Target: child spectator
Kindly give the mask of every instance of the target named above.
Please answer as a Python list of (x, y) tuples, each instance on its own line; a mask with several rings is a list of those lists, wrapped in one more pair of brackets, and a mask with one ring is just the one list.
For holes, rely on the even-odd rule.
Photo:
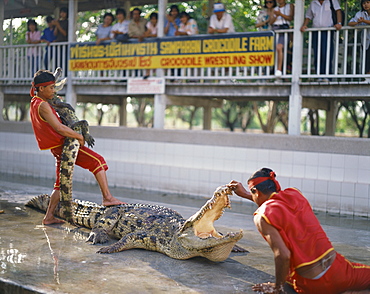
[(147, 22), (146, 27), (147, 29), (144, 36), (147, 37), (157, 37), (157, 29), (158, 15), (156, 12), (152, 12), (154, 13), (151, 13), (149, 22)]
[(259, 31), (265, 31), (272, 30), (272, 25), (271, 27), (270, 21), (274, 15), (274, 9), (276, 5), (276, 1), (274, 0), (266, 0), (263, 9), (261, 9), (257, 17), (257, 21), (255, 26), (258, 30)]
[[(37, 44), (41, 43), (41, 33), (42, 32), (38, 31), (37, 24), (34, 19), (30, 19), (27, 23), (26, 42), (29, 44)], [(29, 67), (32, 73), (39, 67), (39, 60), (40, 52), (41, 48), (33, 46), (27, 49), (27, 56), (28, 62), (31, 66)]]
[[(150, 16), (150, 21), (148, 22), (147, 23), (146, 27), (147, 29), (144, 35), (145, 38), (150, 37), (157, 37), (157, 29), (158, 15), (156, 12), (152, 12)], [(143, 78), (143, 79), (147, 79), (150, 75), (150, 71), (151, 70), (147, 69), (144, 77)]]
[(52, 56), (52, 52), (51, 51), (49, 55), (49, 45), (56, 40), (56, 36), (54, 34), (53, 17), (49, 16), (47, 16), (46, 19), (47, 25), (48, 27), (43, 30), (43, 34), (41, 38), (41, 42), (47, 43), (47, 48), (46, 46), (44, 60), (45, 69), (48, 69), (49, 57), (51, 60)]
[(184, 12), (180, 13), (180, 18), (181, 22), (179, 27), (177, 31), (175, 33), (176, 36), (187, 35), (193, 35), (198, 34), (198, 29), (197, 22), (193, 19), (190, 16), (187, 12)]
[(181, 21), (180, 22), (179, 13), (180, 15), (179, 9), (177, 5), (171, 5), (170, 7), (170, 11), (165, 22), (165, 25), (164, 32), (166, 36), (175, 36), (175, 33), (180, 25)]
[[(349, 21), (348, 25), (351, 26), (357, 26), (370, 25), (370, 0), (361, 0), (361, 2), (362, 10), (356, 13), (356, 15)], [(370, 27), (366, 29), (366, 33), (365, 44), (362, 45), (364, 45), (366, 49), (366, 53), (363, 59), (363, 61), (365, 64), (365, 72), (366, 74), (370, 74), (370, 50), (369, 46), (370, 42)], [(366, 82), (370, 83), (370, 78), (365, 78), (365, 82)], [(363, 43), (364, 38), (363, 34), (361, 39)]]
[(225, 12), (225, 8), (223, 4), (221, 3), (218, 3), (214, 4), (214, 13), (211, 17), (210, 20), (210, 24), (208, 29), (208, 33), (210, 34), (221, 33), (233, 33), (236, 31), (235, 30), (231, 15)]
[(96, 44), (98, 45), (102, 42), (104, 41), (111, 40), (110, 33), (111, 35), (112, 26), (113, 20), (114, 22), (114, 18), (113, 14), (108, 12), (109, 13), (105, 13), (103, 19), (103, 24), (100, 24), (97, 29), (96, 34), (95, 32), (97, 39)]
[(126, 12), (123, 8), (118, 8), (116, 11), (116, 15), (117, 23), (113, 25), (111, 29), (110, 38), (120, 42), (127, 42), (129, 38), (128, 33), (129, 21), (125, 20), (126, 16)]
[[(294, 4), (289, 4), (284, 0), (277, 0), (277, 5), (274, 9), (274, 14), (270, 22), (273, 26), (273, 30), (286, 29), (290, 29), (290, 23), (293, 19), (294, 15)], [(283, 66), (283, 62), (284, 52), (283, 52), (285, 40), (285, 34), (280, 32), (278, 39), (276, 47), (277, 55), (277, 69), (275, 73), (275, 78), (281, 78), (282, 74)]]

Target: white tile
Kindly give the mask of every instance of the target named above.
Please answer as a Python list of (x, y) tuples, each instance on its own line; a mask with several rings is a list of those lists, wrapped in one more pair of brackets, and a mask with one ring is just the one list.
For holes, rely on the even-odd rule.
[(295, 151), (282, 151), (281, 154), (281, 160), (282, 164), (293, 164), (294, 152)]
[(320, 167), (330, 167), (331, 165), (331, 154), (325, 153), (319, 153), (319, 161), (318, 163)]
[(331, 170), (330, 179), (336, 181), (344, 181), (345, 179), (345, 170), (342, 168), (332, 167)]
[(345, 182), (341, 183), (341, 194), (339, 195), (346, 197), (351, 197), (353, 198), (355, 194), (355, 184), (353, 183), (352, 183)]
[(300, 164), (294, 164), (292, 168), (292, 170), (294, 177), (303, 178), (305, 177), (305, 166)]
[(331, 172), (330, 174), (331, 169), (330, 167), (324, 166), (319, 166), (318, 171), (318, 178), (324, 180), (329, 180), (331, 176)]
[(307, 179), (303, 179), (302, 182), (301, 189), (300, 186), (297, 186), (295, 187), (301, 190), (305, 192), (303, 193), (314, 193), (315, 191), (315, 180)]
[(293, 164), (296, 165), (304, 165), (306, 161), (306, 153), (304, 152), (294, 151), (293, 154)]
[(358, 169), (358, 182), (363, 183), (369, 183), (370, 175), (370, 170), (368, 169), (364, 169), (360, 168), (362, 169)]
[(306, 152), (305, 157), (305, 161), (306, 165), (311, 166), (316, 166), (316, 168), (319, 162), (319, 155), (318, 153), (310, 152)]
[(354, 182), (358, 182), (358, 168), (345, 168), (344, 171), (344, 179), (345, 181)]
[(345, 166), (343, 166), (347, 169), (348, 168), (358, 168), (359, 158), (359, 156), (355, 155), (345, 155)]
[(305, 165), (305, 176), (306, 178), (317, 179), (318, 177), (318, 169), (317, 165)]
[(314, 190), (315, 194), (327, 194), (328, 192), (328, 181), (319, 180), (315, 180), (317, 181), (314, 181)]
[(340, 212), (343, 213), (347, 214), (351, 214), (353, 213), (354, 205), (354, 197), (344, 197), (343, 195), (340, 199)]
[(331, 157), (331, 167), (342, 168), (344, 168), (345, 162), (345, 156), (342, 154), (332, 154)]

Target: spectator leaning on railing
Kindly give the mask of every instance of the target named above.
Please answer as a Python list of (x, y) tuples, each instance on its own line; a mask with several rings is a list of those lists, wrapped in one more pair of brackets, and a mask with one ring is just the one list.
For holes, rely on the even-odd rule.
[(53, 58), (52, 57), (52, 52), (49, 53), (50, 50), (49, 45), (56, 40), (56, 35), (55, 37), (54, 32), (53, 17), (47, 15), (46, 20), (48, 27), (43, 30), (43, 34), (41, 37), (41, 42), (47, 43), (47, 47), (45, 48), (45, 52), (44, 61), (45, 69), (48, 69), (49, 59)]
[(266, 0), (262, 10), (261, 9), (257, 17), (257, 21), (255, 25), (258, 30), (259, 31), (263, 31), (272, 30), (272, 25), (271, 27), (270, 21), (274, 16), (274, 9), (276, 5), (276, 1), (274, 0)]
[(125, 20), (126, 16), (126, 12), (123, 8), (118, 8), (116, 11), (116, 15), (117, 23), (113, 25), (112, 30), (111, 28), (110, 38), (116, 41), (121, 42), (127, 42), (129, 38), (128, 34), (129, 24), (130, 22), (127, 20)]
[(132, 11), (132, 19), (129, 25), (129, 37), (138, 39), (139, 43), (143, 41), (145, 32), (146, 32), (147, 28), (146, 29), (147, 20), (141, 17), (141, 10), (138, 8), (134, 8)]
[[(356, 13), (356, 15), (349, 21), (348, 25), (351, 26), (361, 26), (370, 25), (370, 2), (369, 0), (361, 0), (361, 2), (362, 10)], [(365, 64), (365, 73), (370, 75), (370, 26), (366, 30), (365, 44), (362, 45), (366, 47), (366, 53), (364, 57), (363, 56), (363, 61)], [(370, 76), (369, 78), (365, 78), (365, 82), (370, 83)], [(362, 43), (364, 39), (362, 34), (362, 39), (361, 37)]]
[(180, 14), (179, 9), (177, 5), (171, 5), (169, 15), (168, 13), (167, 18), (165, 22), (164, 32), (166, 36), (175, 36), (175, 32), (176, 32), (180, 24), (180, 20), (179, 15)]
[(190, 16), (187, 12), (184, 12), (180, 13), (180, 18), (181, 22), (179, 27), (177, 31), (175, 33), (176, 36), (189, 35), (193, 35), (198, 34), (198, 29), (197, 22), (192, 18)]
[[(29, 44), (37, 44), (41, 43), (41, 33), (38, 29), (37, 24), (34, 19), (30, 19), (27, 23), (26, 42)], [(31, 73), (34, 73), (37, 68), (39, 64), (39, 58), (40, 58), (38, 50), (40, 48), (38, 48), (34, 46), (27, 49), (27, 54), (28, 62), (30, 66)]]
[[(339, 31), (342, 27), (342, 18), (341, 9), (338, 0), (313, 0), (310, 5), (306, 13), (306, 17), (302, 26), (301, 29), (302, 32), (306, 31), (311, 20), (312, 20), (312, 27), (315, 28), (335, 27)], [(327, 56), (328, 44), (330, 47), (329, 68), (329, 73), (332, 74), (333, 73), (332, 66), (332, 62), (334, 54), (333, 37), (333, 32), (328, 40), (328, 31), (321, 31), (321, 45), (318, 49), (318, 31), (314, 31), (312, 34), (312, 42), (315, 58), (315, 64), (316, 74), (319, 70), (319, 74), (326, 74), (326, 66), (327, 62), (326, 57)], [(337, 16), (337, 22), (335, 24), (332, 16), (331, 5), (330, 1), (332, 1), (333, 6)], [(320, 65), (317, 64), (318, 56), (320, 56)], [(330, 80), (326, 79), (321, 79), (319, 80), (327, 82)], [(319, 65), (319, 69), (317, 68)]]
[(225, 9), (224, 4), (220, 3), (216, 3), (215, 5), (214, 3), (214, 14), (211, 16), (208, 31), (209, 34), (222, 33), (231, 33), (235, 32), (235, 30), (231, 15), (225, 12)]
[(105, 13), (103, 19), (103, 24), (100, 24), (97, 29), (95, 33), (97, 39), (96, 44), (98, 45), (102, 42), (106, 41), (111, 40), (111, 36), (112, 24), (114, 20), (114, 17), (112, 13)]
[[(290, 28), (290, 23), (293, 19), (294, 15), (294, 5), (286, 2), (285, 0), (277, 0), (277, 5), (274, 9), (274, 14), (270, 21), (272, 25), (273, 30), (288, 29)], [(277, 56), (277, 69), (275, 72), (275, 76), (279, 79), (282, 75), (282, 71), (284, 54), (283, 49), (284, 51), (285, 37), (285, 33), (280, 33), (277, 42), (276, 46)]]

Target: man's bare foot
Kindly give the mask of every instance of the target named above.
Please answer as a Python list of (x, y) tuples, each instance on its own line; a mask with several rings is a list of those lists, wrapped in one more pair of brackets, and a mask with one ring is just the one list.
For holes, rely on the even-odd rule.
[(102, 205), (105, 206), (112, 206), (124, 204), (128, 204), (125, 202), (123, 202), (113, 197), (112, 197), (108, 199), (103, 199), (103, 201)]
[(42, 222), (43, 225), (60, 224), (65, 223), (65, 221), (59, 219), (54, 217), (50, 217), (52, 218), (44, 218)]

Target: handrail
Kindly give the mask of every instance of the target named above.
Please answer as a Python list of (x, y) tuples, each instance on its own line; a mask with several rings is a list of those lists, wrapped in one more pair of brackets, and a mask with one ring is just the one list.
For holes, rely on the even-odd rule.
[[(369, 26), (350, 27), (346, 26), (338, 31), (333, 28), (309, 28), (304, 34), (302, 71), (300, 77), (303, 82), (323, 78), (340, 81), (353, 82), (357, 83), (365, 78), (369, 77), (365, 71), (364, 55), (367, 49), (363, 45)], [(46, 68), (53, 71), (57, 66), (67, 67), (69, 43), (64, 43), (51, 43), (49, 47), (45, 44), (31, 45), (14, 45), (0, 46), (0, 84), (14, 83), (19, 84), (29, 84), (32, 78), (34, 68)], [(163, 70), (166, 82), (186, 80), (197, 82), (209, 82), (225, 80), (231, 80), (243, 83), (253, 82), (257, 80), (261, 82), (274, 80), (274, 67), (269, 66), (249, 67), (219, 67), (168, 69)], [(124, 81), (130, 77), (141, 77), (149, 73), (138, 68), (127, 70), (95, 70), (71, 72), (70, 80), (74, 83), (94, 83), (104, 81)], [(285, 37), (283, 72), (283, 79), (288, 82), (291, 77), (291, 64), (295, 61), (291, 61), (291, 50), (295, 50), (292, 42), (293, 29), (275, 31), (275, 41), (283, 33)], [(321, 35), (328, 33), (328, 50), (315, 58), (312, 46), (315, 34)], [(325, 65), (325, 73), (320, 72), (315, 65), (331, 55), (330, 50), (333, 49), (333, 56), (332, 71), (328, 59)], [(150, 70), (150, 75), (155, 75), (156, 70)], [(32, 49), (36, 49), (33, 55), (28, 52)], [(47, 63), (45, 63), (45, 57), (48, 53)], [(319, 46), (323, 45), (319, 39)]]

